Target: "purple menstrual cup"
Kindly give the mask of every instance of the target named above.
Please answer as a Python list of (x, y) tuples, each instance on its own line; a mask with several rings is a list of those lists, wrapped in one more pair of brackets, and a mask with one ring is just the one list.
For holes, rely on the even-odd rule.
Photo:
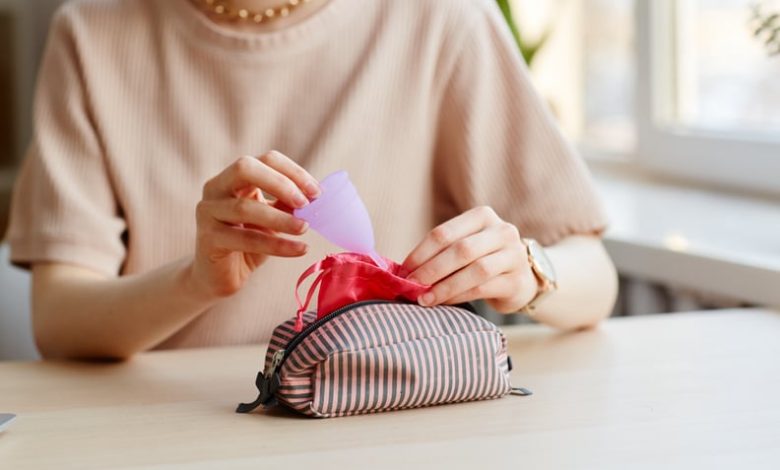
[(304, 207), (294, 210), (293, 214), (297, 217), (308, 222), (311, 227), (332, 243), (346, 250), (369, 255), (381, 269), (387, 269), (387, 263), (375, 252), (373, 227), (367, 210), (356, 189), (350, 180), (346, 171), (338, 171), (324, 178), (320, 183), (321, 195)]

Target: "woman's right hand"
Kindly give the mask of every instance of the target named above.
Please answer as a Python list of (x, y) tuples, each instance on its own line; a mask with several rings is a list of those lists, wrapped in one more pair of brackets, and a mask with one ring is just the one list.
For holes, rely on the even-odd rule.
[[(288, 157), (277, 151), (271, 151), (259, 157), (241, 157), (204, 185), (202, 199), (198, 204), (196, 212), (197, 226), (196, 251), (190, 270), (190, 280), (195, 291), (210, 298), (217, 298), (231, 295), (242, 287), (252, 272), (270, 256), (297, 257), (304, 255), (308, 248), (306, 244), (283, 235), (300, 235), (306, 232), (308, 225), (291, 214), (291, 208), (301, 208), (321, 193), (316, 179)], [(273, 196), (275, 201), (265, 200), (263, 193)]]

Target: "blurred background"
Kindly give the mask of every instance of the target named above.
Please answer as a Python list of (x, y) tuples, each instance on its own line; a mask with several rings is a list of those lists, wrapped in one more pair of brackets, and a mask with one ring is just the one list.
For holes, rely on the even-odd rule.
[[(510, 23), (538, 88), (566, 132), (587, 160), (604, 198), (612, 223), (604, 240), (621, 274), (621, 295), (614, 315), (634, 315), (742, 306), (780, 306), (780, 0), (496, 0)], [(37, 66), (45, 40), (49, 19), (61, 0), (0, 0), (0, 239), (5, 230), (11, 186), (31, 133), (30, 110)], [(29, 333), (28, 275), (7, 265), (7, 249), (0, 243), (0, 358), (35, 357)], [(492, 318), (500, 322), (522, 322), (522, 317)]]

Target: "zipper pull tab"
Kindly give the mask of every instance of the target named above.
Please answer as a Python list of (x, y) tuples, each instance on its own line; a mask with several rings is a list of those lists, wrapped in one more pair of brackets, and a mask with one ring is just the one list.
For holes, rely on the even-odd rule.
[(258, 372), (255, 383), (257, 388), (260, 392), (257, 398), (253, 402), (247, 403), (240, 403), (236, 409), (236, 413), (247, 413), (252, 411), (262, 404), (263, 404), (265, 400), (264, 391), (267, 387), (267, 381), (265, 376), (262, 372)]
[(520, 387), (511, 387), (510, 394), (518, 396), (527, 396), (534, 395), (532, 391), (526, 388)]
[(252, 411), (261, 405), (270, 406), (275, 403), (274, 395), (280, 384), (280, 379), (276, 371), (283, 359), (285, 354), (285, 350), (281, 349), (275, 352), (270, 363), (266, 373), (258, 372), (256, 379), (256, 386), (259, 390), (259, 394), (255, 401), (248, 403), (240, 403), (236, 410), (237, 413), (247, 413)]

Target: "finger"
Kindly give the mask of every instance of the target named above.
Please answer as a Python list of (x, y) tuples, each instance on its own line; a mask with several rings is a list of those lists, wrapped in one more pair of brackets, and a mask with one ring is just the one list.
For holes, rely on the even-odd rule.
[(287, 156), (276, 150), (272, 150), (259, 157), (259, 160), (275, 170), (291, 179), (310, 199), (314, 199), (320, 196), (321, 190), (317, 180), (303, 168)]
[(433, 286), (431, 290), (422, 296), (420, 303), (424, 305), (433, 305), (447, 303), (462, 294), (485, 284), (492, 279), (504, 273), (509, 272), (518, 264), (518, 257), (513, 250), (505, 249), (479, 258), (465, 267)]
[[(240, 198), (245, 198), (256, 201), (265, 203), (266, 199), (262, 192), (258, 187), (248, 186), (243, 189), (238, 191), (235, 195)], [(238, 224), (240, 227), (245, 228), (257, 230), (267, 230), (271, 233), (275, 233), (275, 231), (268, 229), (262, 227), (248, 222)]]
[(292, 214), (294, 210), (295, 209), (287, 205), (282, 202), (277, 200), (277, 201), (272, 202), (270, 205), (275, 208), (282, 211), (287, 213)]
[(307, 198), (291, 179), (253, 157), (241, 157), (215, 177), (210, 180), (204, 185), (203, 194), (203, 199), (221, 199), (227, 197), (235, 197), (244, 191), (247, 186), (257, 187), (288, 205), (297, 208), (305, 206), (308, 202)]
[(458, 240), (413, 271), (407, 278), (428, 285), (436, 283), (482, 257), (499, 250), (512, 242), (512, 235), (504, 226), (500, 225), (486, 229), (477, 233)]
[(493, 210), (485, 205), (465, 212), (436, 227), (415, 247), (402, 264), (408, 272), (412, 272), (456, 241), (478, 232), (499, 219)]
[(508, 273), (494, 277), (485, 283), (475, 286), (468, 290), (444, 302), (447, 304), (458, 304), (477, 300), (488, 299), (505, 298), (513, 296), (518, 289), (518, 285), (517, 275)]
[(199, 218), (208, 217), (224, 224), (235, 225), (242, 225), (247, 228), (260, 229), (269, 229), (273, 231), (296, 235), (300, 235), (306, 232), (309, 226), (306, 222), (278, 209), (272, 207), (265, 203), (246, 198), (228, 198), (216, 200), (204, 200), (199, 203), (197, 209)]
[(308, 247), (305, 243), (280, 237), (257, 231), (223, 225), (218, 225), (209, 233), (210, 239), (207, 243), (214, 248), (238, 252), (286, 257), (298, 257), (303, 255), (308, 251)]
[(235, 192), (235, 197), (238, 197), (250, 199), (257, 201), (265, 202), (266, 200), (262, 192), (258, 187), (252, 186), (247, 186), (236, 191)]

